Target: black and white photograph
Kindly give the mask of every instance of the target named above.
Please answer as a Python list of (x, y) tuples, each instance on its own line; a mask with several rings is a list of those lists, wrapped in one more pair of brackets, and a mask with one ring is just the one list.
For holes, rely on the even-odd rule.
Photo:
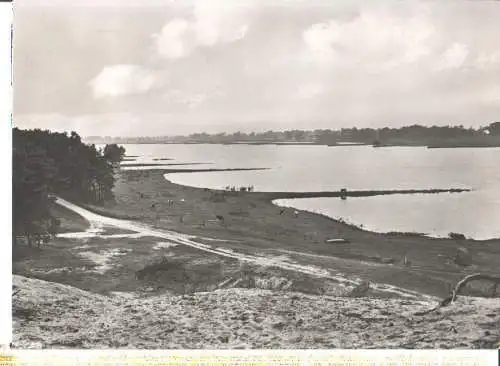
[(500, 347), (500, 0), (17, 0), (13, 6), (12, 195), (12, 349), (206, 350), (381, 349), (495, 350)]

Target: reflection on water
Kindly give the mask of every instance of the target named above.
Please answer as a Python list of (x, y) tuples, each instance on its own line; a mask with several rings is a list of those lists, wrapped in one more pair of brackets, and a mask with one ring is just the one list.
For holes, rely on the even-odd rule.
[[(322, 213), (332, 217), (339, 217), (372, 230), (386, 232), (391, 231), (420, 232), (432, 235), (445, 236), (450, 232), (459, 232), (478, 239), (500, 236), (500, 148), (429, 149), (417, 147), (395, 147), (375, 149), (369, 146), (350, 146), (334, 147), (318, 146), (228, 145), (125, 145), (128, 155), (140, 155), (134, 163), (153, 163), (155, 158), (173, 158), (169, 163), (195, 162), (210, 162), (209, 168), (246, 168), (267, 167), (271, 170), (168, 174), (168, 179), (180, 184), (220, 189), (226, 186), (246, 186), (253, 185), (256, 191), (327, 191), (343, 189), (417, 189), (440, 188), (473, 188), (474, 192), (455, 194), (410, 195), (379, 196), (364, 198), (349, 198), (344, 201), (337, 198), (319, 198), (288, 200), (280, 200), (280, 204)], [(193, 168), (186, 166), (178, 168)]]

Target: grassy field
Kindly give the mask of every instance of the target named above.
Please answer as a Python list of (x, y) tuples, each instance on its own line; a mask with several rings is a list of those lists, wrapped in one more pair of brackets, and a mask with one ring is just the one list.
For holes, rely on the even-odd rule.
[[(499, 240), (478, 241), (468, 240), (437, 239), (407, 234), (381, 234), (369, 232), (324, 216), (303, 211), (296, 215), (294, 209), (282, 209), (269, 202), (274, 198), (267, 193), (249, 192), (227, 192), (181, 186), (165, 180), (161, 171), (147, 170), (122, 172), (115, 188), (116, 201), (103, 207), (92, 207), (95, 211), (116, 217), (134, 219), (147, 222), (157, 227), (194, 235), (209, 236), (227, 240), (223, 245), (232, 250), (268, 253), (272, 255), (292, 255), (312, 264), (320, 263), (328, 268), (332, 268), (370, 280), (385, 282), (438, 296), (446, 295), (451, 285), (465, 274), (475, 271), (497, 274), (500, 261)], [(452, 259), (460, 247), (466, 248), (471, 257), (471, 265), (466, 267), (455, 264)], [(344, 238), (349, 244), (328, 244), (324, 242), (333, 238)], [(224, 221), (218, 220), (216, 216), (223, 217)]]

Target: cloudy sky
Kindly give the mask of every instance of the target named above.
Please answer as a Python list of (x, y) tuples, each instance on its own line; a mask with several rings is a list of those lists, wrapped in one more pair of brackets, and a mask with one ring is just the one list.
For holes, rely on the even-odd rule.
[(500, 2), (484, 0), (368, 0), (364, 1), (350, 0), (73, 0), (70, 6), (63, 0), (17, 0), (15, 6), (14, 65), (14, 121), (19, 127), (75, 130), (83, 135), (171, 135), (205, 131), (209, 132), (260, 131), (271, 129), (399, 126), (411, 124), (463, 124), (467, 126), (485, 125), (500, 118)]

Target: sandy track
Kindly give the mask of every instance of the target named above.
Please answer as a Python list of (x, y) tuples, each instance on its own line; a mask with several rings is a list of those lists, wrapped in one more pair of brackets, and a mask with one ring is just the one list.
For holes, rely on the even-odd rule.
[[(197, 242), (196, 237), (167, 230), (162, 230), (154, 228), (149, 225), (142, 223), (108, 217), (91, 212), (79, 206), (58, 197), (56, 202), (60, 205), (78, 214), (90, 222), (90, 227), (84, 235), (89, 235), (100, 236), (103, 227), (108, 226), (114, 227), (135, 232), (132, 236), (149, 236), (163, 239), (174, 243), (191, 247), (203, 251), (224, 257), (236, 259), (244, 262), (248, 262), (263, 266), (272, 266), (281, 268), (287, 270), (305, 274), (322, 278), (327, 278), (335, 281), (342, 285), (352, 286), (360, 283), (359, 279), (348, 278), (339, 273), (334, 273), (330, 270), (316, 266), (304, 265), (295, 262), (291, 263), (282, 259), (274, 258), (268, 258), (260, 256), (248, 254), (244, 254), (236, 251)], [(422, 294), (417, 292), (387, 284), (373, 283), (372, 288), (378, 291), (394, 294), (402, 297), (418, 299), (435, 300), (434, 297)], [(217, 238), (204, 238), (212, 241), (217, 242)], [(121, 235), (121, 237), (127, 237), (127, 235)]]

